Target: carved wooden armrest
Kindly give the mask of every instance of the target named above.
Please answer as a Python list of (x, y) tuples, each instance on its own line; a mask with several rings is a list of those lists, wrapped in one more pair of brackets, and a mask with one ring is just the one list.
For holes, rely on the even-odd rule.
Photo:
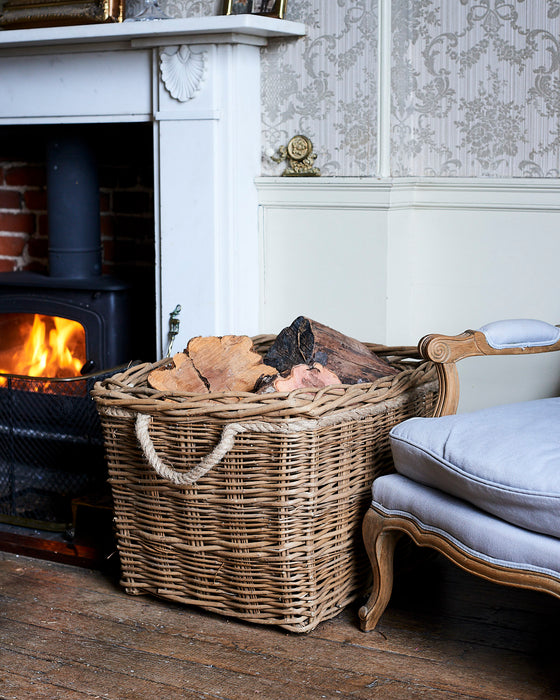
[(556, 351), (560, 350), (560, 327), (536, 320), (528, 319), (514, 319), (490, 323), (477, 330), (467, 330), (458, 336), (448, 336), (435, 334), (427, 335), (420, 340), (418, 348), (423, 358), (431, 360), (436, 364), (440, 385), (439, 399), (434, 414), (436, 416), (454, 414), (457, 409), (459, 398), (459, 382), (456, 364), (459, 360), (469, 357), (488, 355), (507, 355), (530, 354)]

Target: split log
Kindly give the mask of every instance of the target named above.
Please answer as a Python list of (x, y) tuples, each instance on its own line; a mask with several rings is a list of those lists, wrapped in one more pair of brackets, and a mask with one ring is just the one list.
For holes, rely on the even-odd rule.
[(230, 391), (252, 391), (257, 381), (262, 375), (275, 374), (277, 370), (264, 364), (262, 356), (253, 350), (253, 341), (247, 336), (239, 336), (230, 335), (221, 337), (197, 337), (190, 340), (185, 351), (190, 357), (201, 376), (205, 378), (211, 392)]
[(180, 392), (208, 393), (208, 388), (202, 379), (194, 366), (192, 361), (186, 354), (181, 352), (174, 355), (169, 366), (164, 366), (154, 370), (148, 375), (148, 384), (153, 388), (161, 391)]
[(311, 367), (317, 363), (334, 373), (342, 384), (372, 382), (381, 377), (398, 374), (398, 370), (372, 352), (363, 343), (308, 318), (299, 316), (291, 325), (280, 332), (264, 359), (266, 364), (276, 368), (280, 374), (288, 372), (296, 365), (305, 364)]
[(295, 365), (287, 376), (283, 376), (279, 374), (275, 376), (264, 377), (259, 386), (258, 393), (267, 393), (275, 391), (282, 392), (288, 392), (300, 388), (312, 387), (317, 388), (341, 384), (340, 380), (335, 374), (318, 363), (311, 366), (305, 364)]
[(256, 383), (262, 375), (277, 375), (276, 368), (264, 365), (262, 356), (253, 350), (253, 341), (247, 336), (229, 336), (196, 337), (191, 339), (183, 353), (177, 353), (173, 358), (172, 366), (153, 370), (148, 377), (149, 385), (159, 390), (175, 392), (192, 392), (201, 393), (231, 391), (253, 391)]

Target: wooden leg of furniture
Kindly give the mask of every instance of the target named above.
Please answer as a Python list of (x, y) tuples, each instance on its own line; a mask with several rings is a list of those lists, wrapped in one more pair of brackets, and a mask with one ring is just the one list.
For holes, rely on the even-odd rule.
[(364, 632), (374, 629), (387, 606), (391, 596), (393, 584), (393, 562), (395, 546), (402, 533), (393, 529), (383, 529), (386, 519), (371, 507), (366, 514), (363, 524), (363, 535), (365, 547), (371, 563), (373, 579), (373, 586), (371, 594), (366, 604), (360, 608), (359, 613), (361, 628)]

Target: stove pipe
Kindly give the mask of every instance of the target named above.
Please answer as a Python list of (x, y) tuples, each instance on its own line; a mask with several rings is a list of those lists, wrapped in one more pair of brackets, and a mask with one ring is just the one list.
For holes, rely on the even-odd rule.
[(47, 144), (47, 187), (49, 246), (48, 251), (49, 275), (56, 278), (87, 279), (100, 276), (102, 269), (99, 188), (96, 158), (92, 148), (76, 129), (67, 126), (52, 136)]

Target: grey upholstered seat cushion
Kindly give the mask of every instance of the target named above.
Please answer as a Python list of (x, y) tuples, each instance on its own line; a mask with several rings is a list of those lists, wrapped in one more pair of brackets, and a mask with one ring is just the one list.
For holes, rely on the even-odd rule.
[(428, 485), (465, 500), (509, 522), (537, 532), (560, 537), (560, 397), (500, 406), (475, 412), (437, 418), (412, 418), (393, 428), (390, 437), (396, 471), (420, 483)]
[(487, 514), (461, 500), (437, 490), (417, 483), (398, 474), (390, 474), (376, 478), (372, 485), (373, 507), (386, 515), (405, 517), (415, 522), (423, 529), (443, 536), (465, 552), (497, 565), (547, 574), (560, 578), (560, 539), (528, 531)]

